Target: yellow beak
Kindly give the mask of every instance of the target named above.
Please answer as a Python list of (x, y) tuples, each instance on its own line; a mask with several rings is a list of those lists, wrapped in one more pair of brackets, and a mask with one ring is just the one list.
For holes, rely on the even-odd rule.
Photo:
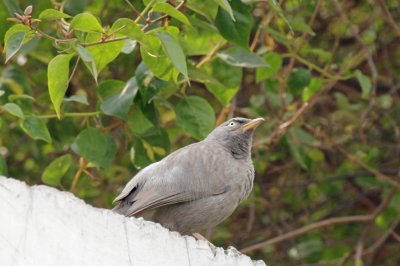
[(241, 127), (244, 131), (253, 130), (258, 127), (261, 123), (265, 121), (263, 118), (258, 118), (254, 119), (243, 125)]

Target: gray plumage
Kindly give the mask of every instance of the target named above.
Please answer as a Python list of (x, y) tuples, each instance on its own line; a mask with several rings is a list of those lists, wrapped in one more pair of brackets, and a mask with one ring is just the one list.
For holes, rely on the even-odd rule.
[(254, 176), (254, 170), (251, 158), (251, 148), (254, 129), (264, 120), (260, 118), (256, 119), (234, 118), (216, 128), (203, 140), (180, 149), (172, 153), (160, 161), (152, 164), (140, 171), (125, 187), (121, 193), (114, 201), (120, 203), (113, 209), (118, 213), (128, 216), (142, 217), (147, 220), (157, 222), (170, 229), (184, 234), (188, 234), (217, 225), (232, 214), (241, 201), (251, 193)]

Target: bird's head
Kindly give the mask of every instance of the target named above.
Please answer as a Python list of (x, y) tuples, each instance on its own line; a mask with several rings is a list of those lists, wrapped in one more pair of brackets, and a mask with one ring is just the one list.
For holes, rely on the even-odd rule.
[(208, 139), (216, 141), (221, 144), (230, 151), (233, 156), (238, 159), (244, 158), (250, 156), (251, 150), (252, 137), (255, 129), (265, 120), (262, 118), (250, 119), (238, 117), (229, 120), (223, 123), (216, 128), (211, 132), (207, 138)]

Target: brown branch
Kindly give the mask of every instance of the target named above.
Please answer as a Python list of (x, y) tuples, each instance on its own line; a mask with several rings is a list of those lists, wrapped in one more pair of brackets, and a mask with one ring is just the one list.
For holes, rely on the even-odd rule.
[(336, 217), (317, 222), (300, 228), (289, 232), (284, 234), (262, 242), (253, 245), (248, 247), (246, 247), (240, 250), (241, 252), (246, 253), (272, 245), (298, 236), (306, 233), (313, 230), (337, 224), (341, 224), (359, 222), (365, 222), (370, 221), (373, 215), (356, 215), (354, 216)]
[(263, 145), (269, 146), (270, 145), (284, 135), (292, 125), (300, 119), (305, 112), (309, 109), (311, 105), (309, 102), (305, 102), (295, 114), (288, 120), (279, 125), (277, 129), (271, 133), (269, 137), (263, 140), (257, 142), (252, 146), (257, 147)]
[(385, 243), (389, 236), (393, 236), (394, 231), (396, 227), (400, 224), (400, 218), (397, 218), (392, 224), (388, 230), (372, 245), (366, 250), (362, 253), (362, 256), (367, 256), (373, 253), (380, 247)]
[(350, 153), (340, 145), (336, 143), (328, 137), (328, 135), (321, 131), (317, 132), (312, 128), (307, 126), (307, 130), (312, 134), (318, 139), (324, 139), (330, 143), (330, 145), (334, 147), (340, 152), (347, 157), (347, 159), (363, 168), (372, 174), (379, 179), (385, 181), (389, 183), (393, 186), (397, 188), (400, 188), (400, 182), (394, 178), (393, 178), (382, 173), (363, 162)]
[(377, 0), (374, 2), (378, 2), (378, 3), (382, 9), (382, 10), (384, 13), (384, 14), (383, 18), (387, 20), (388, 24), (393, 28), (398, 37), (400, 37), (400, 28), (397, 24), (395, 20), (393, 18), (387, 6), (384, 1), (385, 0)]
[(218, 116), (217, 120), (215, 124), (215, 127), (219, 126), (221, 124), (225, 121), (227, 116), (228, 116), (229, 113), (231, 108), (230, 103), (229, 105), (223, 108)]
[(373, 214), (373, 216), (371, 220), (368, 224), (364, 229), (362, 233), (357, 242), (355, 250), (355, 258), (354, 258), (356, 266), (360, 266), (364, 264), (362, 259), (363, 253), (363, 248), (365, 239), (373, 226), (375, 220), (378, 215), (388, 206), (398, 189), (397, 187), (393, 187), (390, 192), (388, 196), (385, 199), (376, 209)]
[(241, 252), (246, 253), (287, 240), (298, 236), (306, 233), (313, 230), (337, 224), (351, 223), (358, 222), (370, 222), (374, 221), (377, 216), (389, 205), (398, 188), (393, 187), (385, 199), (375, 210), (372, 214), (364, 215), (360, 215), (340, 217), (336, 217), (324, 220), (308, 225), (273, 238), (253, 245), (242, 249)]
[(352, 251), (347, 254), (342, 260), (340, 264), (340, 266), (341, 266), (345, 265), (355, 252), (355, 261), (356, 265), (362, 265), (362, 257), (364, 253), (362, 249), (363, 249), (363, 243), (364, 239), (368, 234), (369, 233), (374, 221), (379, 214), (383, 212), (390, 203), (393, 197), (399, 189), (396, 187), (392, 187), (387, 197), (380, 204), (371, 215), (371, 219), (369, 223), (365, 229), (364, 229), (362, 234), (357, 242), (356, 248)]
[[(161, 21), (166, 18), (170, 16), (168, 15), (165, 15), (161, 16), (153, 20), (146, 22), (146, 24), (142, 29), (143, 31), (149, 27), (151, 25), (160, 21)], [(175, 8), (177, 10), (178, 10), (182, 7), (185, 2), (186, 1), (183, 1), (179, 3)]]
[(342, 147), (339, 145), (334, 144), (332, 145), (336, 147), (336, 149), (346, 156), (349, 160), (365, 169), (379, 179), (387, 182), (397, 188), (400, 188), (400, 184), (399, 181), (395, 180), (395, 179), (383, 174), (360, 160), (348, 152)]

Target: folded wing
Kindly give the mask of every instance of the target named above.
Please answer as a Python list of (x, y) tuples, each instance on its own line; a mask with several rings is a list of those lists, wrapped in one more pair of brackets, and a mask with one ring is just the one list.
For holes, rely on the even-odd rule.
[[(162, 160), (147, 167), (140, 172), (129, 182), (121, 193), (113, 202), (120, 202), (116, 209), (118, 212), (127, 216), (132, 216), (142, 211), (168, 205), (192, 201), (204, 197), (224, 193), (227, 189), (223, 181), (223, 173), (215, 160), (219, 160), (221, 156), (219, 152), (223, 153), (223, 150), (213, 149), (213, 154), (209, 154), (210, 146), (213, 143), (203, 142), (199, 142), (178, 150)], [(203, 178), (209, 176), (217, 176), (222, 178)]]

